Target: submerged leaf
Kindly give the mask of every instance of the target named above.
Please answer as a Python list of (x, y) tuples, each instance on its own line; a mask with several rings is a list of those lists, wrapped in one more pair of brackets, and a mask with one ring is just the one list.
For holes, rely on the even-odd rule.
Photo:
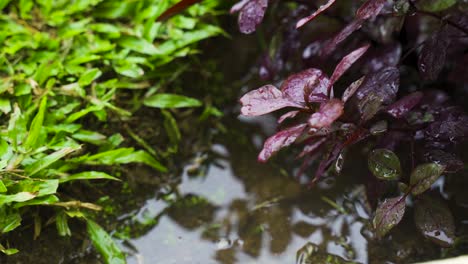
[(241, 97), (240, 102), (242, 105), (241, 114), (247, 116), (257, 116), (269, 113), (285, 107), (293, 107), (302, 108), (303, 106), (289, 99), (284, 97), (282, 92), (272, 85), (266, 85), (258, 89), (253, 90)]
[(107, 232), (95, 222), (89, 219), (86, 220), (87, 226), (87, 231), (92, 242), (98, 252), (102, 255), (104, 259), (107, 264), (125, 264), (126, 262), (125, 255)]
[(455, 226), (454, 219), (450, 210), (447, 205), (440, 200), (426, 196), (416, 202), (414, 219), (415, 219), (416, 226), (421, 233), (427, 238), (441, 246), (448, 247), (454, 244), (455, 240)]
[(396, 154), (391, 151), (387, 149), (374, 149), (370, 154), (368, 160), (368, 167), (371, 172), (379, 179), (384, 180), (395, 180), (399, 178), (401, 174), (401, 167), (400, 162)]
[(257, 159), (261, 162), (266, 162), (272, 155), (280, 150), (280, 149), (290, 145), (302, 134), (307, 124), (300, 124), (295, 126), (294, 126), (281, 131), (269, 138), (265, 141), (264, 146)]
[(445, 166), (440, 164), (432, 163), (427, 163), (418, 166), (414, 169), (411, 175), (410, 179), (411, 191), (413, 195), (418, 195), (424, 192), (429, 189), (434, 182), (438, 179), (445, 170)]
[(347, 87), (342, 96), (342, 101), (346, 103), (354, 94), (356, 92), (363, 82), (365, 78), (365, 76), (364, 76), (359, 79), (355, 81)]
[(373, 226), (376, 232), (377, 236), (381, 238), (385, 236), (389, 231), (401, 221), (405, 212), (405, 206), (406, 208), (405, 199), (403, 195), (397, 197), (386, 199), (383, 203), (379, 205), (376, 211), (376, 214), (373, 220)]
[(356, 12), (356, 17), (362, 19), (367, 19), (375, 17), (380, 13), (384, 6), (387, 1), (388, 0), (369, 0), (363, 4)]

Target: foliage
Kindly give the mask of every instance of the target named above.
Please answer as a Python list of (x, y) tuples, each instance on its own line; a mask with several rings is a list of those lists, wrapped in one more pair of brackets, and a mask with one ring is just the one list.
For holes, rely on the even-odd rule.
[[(374, 227), (381, 238), (402, 219), (406, 207), (405, 200), (410, 195), (419, 199), (442, 174), (455, 173), (463, 169), (463, 163), (457, 155), (460, 144), (468, 135), (468, 115), (450, 94), (466, 94), (466, 68), (463, 64), (467, 57), (468, 18), (466, 14), (466, 4), (459, 1), (437, 0), (433, 1), (417, 0), (317, 1), (277, 1), (243, 0), (232, 7), (232, 13), (239, 12), (238, 22), (240, 31), (244, 33), (259, 31), (259, 38), (272, 38), (259, 64), (259, 77), (281, 85), (267, 84), (240, 97), (241, 114), (245, 116), (257, 116), (280, 111), (278, 119), (281, 131), (267, 139), (258, 157), (259, 161), (265, 162), (281, 149), (294, 144), (304, 147), (297, 157), (304, 159), (298, 177), (317, 159), (316, 170), (311, 184), (315, 183), (333, 167), (343, 167), (331, 165), (340, 163), (347, 148), (359, 142), (367, 141), (370, 171), (375, 175), (368, 182), (369, 199), (374, 206), (383, 201), (375, 211)], [(441, 215), (431, 220), (418, 208), (417, 226), (425, 236), (435, 240), (434, 231), (450, 238), (441, 245), (453, 244), (453, 231), (449, 221), (440, 222), (449, 211), (441, 201), (441, 206), (435, 206), (432, 211)], [(395, 192), (395, 182), (399, 179), (401, 189), (396, 197), (384, 199), (388, 195)], [(409, 179), (402, 172), (407, 163), (413, 172)], [(262, 20), (267, 20), (276, 27), (261, 26)], [(432, 220), (440, 223), (420, 224)]]
[[(26, 1), (0, 1), (0, 109), (1, 113), (0, 166), (0, 229), (3, 235), (20, 226), (22, 218), (38, 206), (52, 207), (55, 213), (52, 217), (61, 236), (70, 235), (67, 219), (74, 216), (87, 222), (90, 237), (108, 263), (125, 262), (123, 255), (104, 230), (86, 216), (89, 210), (100, 210), (100, 206), (72, 199), (60, 191), (62, 186), (77, 181), (101, 179), (120, 180), (109, 174), (105, 166), (113, 166), (115, 170), (119, 165), (133, 163), (145, 164), (160, 172), (167, 172), (166, 168), (152, 149), (140, 150), (123, 146), (125, 140), (120, 133), (108, 135), (104, 132), (106, 123), (112, 118), (124, 121), (135, 111), (142, 106), (161, 108), (188, 107), (201, 106), (201, 102), (190, 97), (158, 92), (187, 67), (181, 62), (177, 72), (168, 76), (166, 68), (178, 58), (197, 53), (196, 42), (222, 33), (221, 29), (212, 24), (218, 2), (213, 1), (190, 8), (187, 12), (162, 23), (155, 19), (176, 0), (114, 1), (109, 0), (59, 1)], [(120, 107), (117, 100), (122, 93), (132, 93), (137, 104), (128, 109)], [(16, 249), (7, 249), (0, 245), (0, 250), (7, 254), (15, 253)], [(87, 197), (74, 197), (81, 200)]]

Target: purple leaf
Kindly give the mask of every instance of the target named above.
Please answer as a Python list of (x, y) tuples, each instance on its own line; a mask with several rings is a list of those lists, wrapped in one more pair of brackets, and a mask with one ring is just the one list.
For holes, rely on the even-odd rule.
[(450, 173), (454, 173), (459, 171), (463, 169), (464, 167), (464, 163), (457, 157), (451, 153), (449, 153), (439, 149), (437, 149), (427, 150), (424, 156), (425, 158), (428, 162), (432, 162), (446, 166), (445, 167), (445, 172)]
[(247, 34), (253, 33), (261, 22), (262, 21), (268, 6), (268, 0), (251, 0), (244, 5), (240, 11), (238, 19), (239, 28), (242, 33)]
[(358, 59), (367, 51), (371, 44), (367, 44), (355, 50), (347, 55), (339, 62), (334, 71), (330, 79), (330, 85), (334, 84)]
[(345, 102), (354, 95), (354, 94), (361, 85), (365, 78), (365, 76), (364, 76), (359, 79), (355, 81), (349, 86), (348, 87), (344, 92), (342, 96), (342, 101)]
[(441, 118), (430, 125), (425, 131), (426, 136), (434, 140), (445, 141), (449, 141), (454, 142), (462, 140), (468, 137), (468, 116), (463, 114), (459, 115), (456, 113), (450, 113), (445, 117)]
[(279, 118), (277, 122), (279, 123), (277, 124), (281, 124), (282, 123), (287, 119), (296, 117), (300, 112), (299, 110), (293, 110), (295, 111), (290, 111), (284, 114)]
[(294, 126), (281, 131), (269, 138), (265, 141), (264, 146), (258, 157), (258, 161), (262, 162), (266, 162), (273, 154), (277, 152), (282, 148), (291, 145), (303, 132), (307, 124), (300, 124), (295, 126)]
[(197, 3), (203, 1), (201, 0), (182, 0), (167, 10), (156, 19), (156, 21), (162, 21), (166, 20), (171, 17), (175, 15), (180, 13), (191, 6)]
[(250, 0), (242, 0), (231, 7), (230, 12), (231, 14), (239, 12)]
[(344, 28), (331, 39), (324, 47), (322, 51), (322, 56), (325, 57), (332, 53), (341, 42), (342, 42), (355, 31), (361, 28), (365, 20), (361, 19), (356, 19), (351, 22)]
[(356, 17), (362, 19), (366, 20), (370, 18), (376, 17), (380, 12), (384, 6), (387, 0), (369, 0), (361, 6), (357, 11), (356, 13)]
[(414, 217), (417, 229), (427, 238), (432, 241), (443, 247), (448, 247), (454, 244), (455, 240), (455, 227), (453, 215), (447, 205), (439, 199), (431, 198), (426, 196), (422, 199), (418, 200), (415, 207), (415, 215)]
[(394, 103), (388, 107), (386, 111), (391, 115), (396, 118), (400, 118), (404, 116), (416, 106), (418, 105), (423, 97), (423, 93), (421, 92), (414, 92), (402, 98)]
[(380, 238), (384, 237), (391, 229), (401, 221), (405, 212), (405, 206), (406, 208), (405, 199), (404, 195), (396, 197), (387, 199), (381, 204), (377, 208), (375, 216), (373, 220), (373, 225), (377, 235)]
[(323, 137), (319, 138), (312, 138), (313, 141), (309, 142), (307, 142), (302, 151), (297, 157), (297, 158), (301, 158), (307, 155), (309, 155), (313, 153), (321, 147), (323, 143), (327, 140), (327, 137)]
[(321, 104), (319, 111), (311, 115), (308, 121), (309, 126), (313, 128), (319, 129), (321, 128), (328, 127), (343, 114), (344, 105), (342, 101), (337, 99), (332, 99), (327, 102)]
[(301, 27), (307, 23), (312, 20), (317, 16), (326, 10), (332, 5), (334, 4), (336, 0), (328, 0), (328, 2), (326, 4), (322, 5), (311, 15), (307, 17), (301, 19), (297, 22), (296, 27), (296, 28), (300, 28)]
[(357, 99), (357, 104), (363, 120), (368, 120), (374, 116), (380, 109), (382, 105), (388, 105), (394, 101), (399, 87), (399, 70), (395, 67), (387, 67), (377, 72), (367, 75), (363, 82), (353, 97)]
[(425, 42), (423, 46), (419, 55), (418, 62), (418, 66), (421, 76), (426, 80), (435, 80), (444, 67), (446, 56), (447, 49), (450, 42), (441, 34), (434, 34), (430, 39)]
[(302, 108), (302, 105), (294, 102), (284, 97), (282, 92), (278, 89), (272, 85), (266, 85), (260, 88), (249, 92), (242, 97), (241, 96), (240, 102), (242, 105), (241, 114), (247, 116), (257, 116), (269, 113), (285, 107), (295, 107)]
[(387, 0), (369, 0), (359, 8), (356, 13), (356, 18), (351, 22), (344, 28), (332, 39), (330, 41), (323, 49), (322, 56), (327, 56), (336, 49), (336, 47), (355, 31), (361, 28), (364, 22), (369, 19), (377, 16), (380, 12), (384, 6)]
[(418, 195), (424, 192), (429, 189), (434, 182), (438, 179), (445, 170), (445, 166), (440, 164), (434, 163), (426, 163), (419, 166), (415, 168), (411, 174), (410, 179), (411, 191), (413, 195)]
[(288, 79), (284, 81), (281, 87), (281, 91), (295, 102), (299, 103), (323, 101), (323, 97), (317, 96), (318, 94), (327, 95), (327, 87), (329, 86), (330, 82), (328, 78), (321, 70), (312, 68), (290, 76)]

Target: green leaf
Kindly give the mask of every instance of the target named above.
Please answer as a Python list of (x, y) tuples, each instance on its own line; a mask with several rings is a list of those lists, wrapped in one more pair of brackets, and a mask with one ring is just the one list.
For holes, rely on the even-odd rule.
[(60, 179), (60, 183), (77, 180), (87, 180), (102, 179), (106, 179), (119, 181), (121, 180), (103, 172), (93, 171), (86, 171), (80, 173), (74, 174)]
[(0, 0), (0, 10), (1, 10), (7, 6), (10, 1), (11, 3), (11, 0)]
[(406, 203), (405, 202), (405, 196), (401, 195), (403, 196), (393, 197), (395, 198), (386, 199), (383, 203), (379, 205), (376, 211), (375, 216), (373, 220), (373, 226), (376, 232), (377, 236), (381, 238), (385, 236), (391, 229), (401, 221), (405, 212)]
[(0, 233), (4, 234), (13, 230), (19, 226), (20, 226), (22, 220), (20, 214), (16, 211), (18, 210), (10, 210), (3, 207), (4, 208), (0, 210)]
[(0, 98), (0, 111), (4, 113), (5, 114), (6, 114), (10, 113), (12, 109), (11, 107), (10, 100), (6, 98)]
[(8, 192), (7, 191), (7, 189), (2, 180), (0, 180), (0, 193)]
[(87, 70), (85, 73), (84, 72), (81, 76), (78, 81), (78, 84), (82, 87), (89, 85), (95, 80), (98, 78), (102, 75), (102, 71), (96, 68), (95, 68)]
[(443, 10), (447, 9), (456, 4), (457, 0), (417, 0), (416, 4), (418, 8), (424, 11), (431, 12), (439, 12)]
[(0, 249), (1, 252), (9, 256), (9, 255), (13, 255), (19, 252), (19, 250), (15, 248), (11, 248), (7, 249), (3, 248), (4, 247), (0, 245), (1, 246)]
[(71, 236), (71, 232), (68, 223), (68, 218), (66, 214), (62, 211), (56, 215), (56, 227), (59, 235), (62, 236)]
[(113, 150), (104, 152), (96, 154), (86, 158), (85, 162), (92, 164), (109, 165), (123, 164), (134, 163), (143, 163), (152, 167), (160, 171), (166, 172), (167, 168), (162, 165), (149, 154), (146, 152), (141, 150), (136, 152), (133, 148), (120, 148)]
[(387, 149), (375, 149), (369, 154), (368, 161), (368, 167), (371, 172), (379, 179), (384, 180), (395, 180), (399, 178), (401, 174), (401, 167), (400, 162), (396, 154), (391, 151)]
[(138, 38), (133, 36), (123, 36), (118, 40), (118, 45), (119, 45), (123, 47), (134, 51), (137, 52), (150, 55), (155, 55), (161, 52), (159, 52), (159, 51), (153, 44), (142, 38)]
[(177, 124), (177, 122), (170, 112), (168, 111), (163, 110), (162, 113), (164, 117), (164, 125), (167, 135), (168, 135), (171, 142), (174, 146), (178, 145), (181, 139), (181, 134)]
[(9, 204), (7, 203), (16, 202), (22, 202), (30, 200), (36, 197), (36, 195), (32, 193), (28, 192), (22, 192), (10, 195), (0, 194), (0, 205)]
[(445, 170), (445, 166), (440, 164), (432, 163), (428, 163), (426, 164), (422, 164), (415, 168), (411, 174), (410, 181), (411, 191), (413, 195), (418, 195), (424, 192), (429, 189), (434, 182), (438, 179)]
[(59, 202), (59, 198), (57, 196), (53, 195), (48, 195), (46, 196), (38, 197), (28, 201), (15, 203), (14, 208), (20, 208), (25, 206), (42, 205), (51, 205), (57, 202)]
[(30, 127), (28, 136), (24, 144), (25, 149), (29, 150), (36, 147), (40, 142), (38, 140), (43, 124), (45, 116), (45, 112), (47, 108), (47, 97), (45, 96), (41, 101), (38, 112), (37, 113), (32, 122)]
[(33, 176), (37, 173), (47, 168), (55, 162), (59, 160), (69, 154), (79, 149), (80, 149), (79, 145), (78, 147), (67, 147), (52, 153), (45, 157), (38, 160), (31, 164), (27, 166), (25, 166), (25, 171), (28, 176)]
[(72, 135), (73, 138), (83, 142), (87, 142), (96, 145), (101, 145), (106, 143), (106, 136), (97, 132), (86, 130), (80, 130)]
[(58, 188), (59, 183), (58, 179), (40, 180), (25, 179), (15, 184), (9, 186), (9, 192), (24, 192), (33, 193), (37, 197), (45, 196), (56, 193)]
[(148, 107), (163, 108), (173, 108), (194, 107), (198, 107), (202, 105), (202, 104), (199, 100), (191, 98), (184, 96), (173, 94), (155, 94), (145, 99), (143, 103)]
[(87, 221), (87, 230), (90, 238), (97, 251), (102, 255), (104, 259), (107, 264), (126, 264), (126, 259), (124, 254), (106, 231), (96, 223), (88, 218)]

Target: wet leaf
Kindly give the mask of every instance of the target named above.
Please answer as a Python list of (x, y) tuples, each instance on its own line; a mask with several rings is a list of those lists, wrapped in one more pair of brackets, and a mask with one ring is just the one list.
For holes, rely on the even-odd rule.
[(303, 132), (307, 124), (300, 124), (295, 126), (294, 126), (281, 131), (269, 138), (265, 141), (264, 146), (257, 159), (261, 162), (266, 162), (273, 154), (277, 152), (281, 149), (292, 144)]
[(405, 198), (403, 195), (396, 197), (387, 199), (382, 203), (378, 207), (376, 211), (375, 216), (373, 220), (373, 226), (376, 232), (377, 236), (381, 238), (385, 236), (389, 231), (401, 221), (405, 212), (406, 203), (405, 202)]
[(450, 210), (446, 204), (439, 199), (432, 198), (428, 196), (425, 196), (416, 202), (414, 219), (415, 219), (416, 226), (421, 233), (427, 238), (443, 247), (448, 247), (454, 244), (455, 238), (455, 226), (454, 219)]
[(398, 179), (401, 175), (401, 165), (399, 159), (395, 153), (387, 149), (375, 149), (369, 154), (368, 161), (368, 167), (375, 177), (382, 180), (394, 180)]
[(418, 67), (421, 75), (423, 79), (430, 80), (435, 80), (438, 76), (442, 70), (445, 64), (447, 50), (449, 43), (445, 36), (441, 34), (433, 34), (424, 44), (419, 55), (418, 60)]
[(257, 27), (262, 21), (268, 6), (268, 0), (251, 0), (245, 4), (240, 11), (238, 19), (239, 28), (242, 33), (247, 34), (253, 33)]
[(370, 44), (367, 44), (355, 50), (344, 57), (339, 63), (336, 67), (331, 77), (330, 78), (330, 83), (331, 85), (335, 83), (356, 61), (363, 55), (364, 55), (370, 46)]
[(329, 1), (325, 4), (320, 6), (314, 13), (307, 17), (301, 19), (297, 22), (296, 27), (296, 28), (300, 28), (301, 27), (312, 20), (317, 16), (329, 8), (334, 4), (336, 0), (327, 0)]
[(272, 85), (266, 85), (258, 89), (254, 90), (241, 97), (240, 102), (242, 105), (241, 114), (247, 116), (257, 116), (265, 114), (287, 107), (295, 107), (302, 108), (302, 105), (295, 102), (286, 97), (284, 97), (282, 92)]
[(337, 99), (331, 99), (330, 101), (321, 104), (319, 111), (311, 115), (308, 121), (308, 125), (312, 128), (318, 129), (328, 127), (335, 121), (343, 114), (344, 105), (342, 101)]
[(464, 165), (463, 161), (452, 153), (447, 152), (439, 149), (434, 149), (426, 151), (425, 156), (424, 154), (425, 158), (428, 162), (433, 162), (445, 166), (445, 172), (450, 173), (454, 173), (459, 171), (463, 169)]
[(423, 93), (421, 92), (414, 92), (402, 98), (389, 106), (386, 110), (389, 114), (396, 118), (401, 118), (403, 117), (416, 106), (418, 105), (423, 97)]
[(326, 75), (322, 71), (318, 69), (311, 68), (298, 73), (292, 75), (287, 78), (283, 83), (280, 88), (283, 93), (285, 97), (290, 99), (297, 103), (314, 102), (323, 102), (324, 98), (322, 97), (328, 98), (328, 87), (330, 87), (330, 81)]
[(344, 92), (342, 96), (342, 101), (346, 103), (354, 94), (361, 85), (365, 78), (365, 76), (364, 76), (350, 84)]
[(429, 189), (434, 182), (438, 179), (445, 170), (445, 166), (440, 164), (432, 163), (426, 163), (416, 167), (411, 174), (410, 180), (410, 184), (412, 189), (411, 191), (413, 195), (418, 195), (424, 192)]
[(94, 246), (98, 252), (102, 255), (104, 259), (107, 264), (126, 264), (126, 259), (124, 254), (108, 233), (101, 227), (93, 221), (89, 219), (86, 220), (87, 226), (87, 231), (90, 238)]
[(177, 108), (194, 107), (198, 107), (202, 105), (200, 101), (196, 99), (184, 96), (173, 94), (166, 94), (160, 93), (151, 96), (147, 98), (143, 102), (145, 106), (165, 109), (166, 108)]
[(363, 120), (369, 120), (380, 110), (382, 105), (388, 105), (394, 101), (399, 87), (399, 70), (394, 67), (387, 67), (377, 72), (367, 75), (363, 82), (357, 91), (354, 96), (357, 101), (357, 105)]

